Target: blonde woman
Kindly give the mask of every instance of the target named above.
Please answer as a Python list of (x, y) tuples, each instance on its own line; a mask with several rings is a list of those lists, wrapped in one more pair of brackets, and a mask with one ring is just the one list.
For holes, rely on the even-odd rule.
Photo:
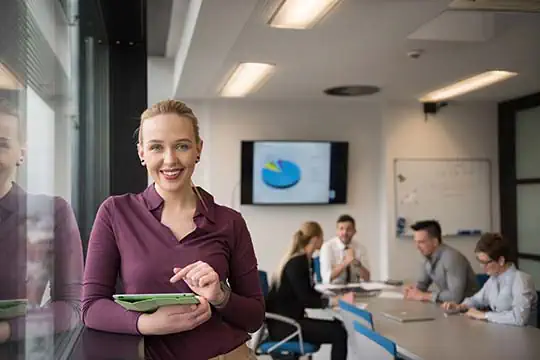
[[(305, 317), (305, 308), (324, 308), (337, 305), (338, 298), (326, 298), (314, 289), (313, 279), (311, 269), (311, 260), (313, 253), (321, 248), (323, 241), (323, 232), (321, 226), (316, 222), (309, 221), (303, 224), (294, 235), (291, 247), (285, 256), (280, 266), (273, 277), (270, 291), (267, 300), (267, 308), (269, 312), (286, 316), (294, 319), (300, 323), (304, 341), (314, 344), (332, 344), (331, 360), (345, 360), (347, 356), (347, 333), (341, 322), (328, 320), (312, 319)], [(292, 326), (283, 323), (268, 321), (270, 336), (276, 340), (283, 339), (295, 330)], [(352, 303), (354, 299), (352, 294), (345, 294), (342, 299)]]
[[(264, 319), (264, 302), (259, 282), (256, 260), (251, 239), (244, 219), (235, 211), (215, 203), (213, 197), (204, 190), (192, 186), (191, 177), (202, 153), (203, 143), (199, 135), (198, 121), (192, 110), (180, 101), (169, 100), (156, 103), (142, 114), (139, 133), (138, 156), (155, 182), (142, 193), (110, 197), (100, 206), (90, 238), (83, 287), (83, 320), (88, 327), (104, 331), (145, 335), (145, 356), (154, 359), (206, 359), (215, 358), (231, 360), (251, 359), (252, 355), (245, 344), (249, 337), (248, 333), (259, 329)], [(127, 293), (150, 293), (191, 292), (199, 295), (200, 305), (166, 306), (149, 315), (125, 310), (112, 300), (118, 273)]]

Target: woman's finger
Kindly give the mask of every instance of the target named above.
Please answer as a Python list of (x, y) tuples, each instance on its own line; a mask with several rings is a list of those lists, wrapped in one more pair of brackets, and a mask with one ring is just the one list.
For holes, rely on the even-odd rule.
[(179, 269), (181, 270), (176, 270), (179, 268), (174, 268), (173, 271), (176, 274), (171, 277), (170, 282), (172, 282), (173, 283), (178, 281), (185, 277), (186, 274), (198, 265), (198, 263), (192, 263), (192, 264), (186, 266), (186, 267)]
[(209, 273), (208, 273), (198, 279), (198, 283), (197, 283), (199, 287), (205, 287), (216, 282), (218, 278), (217, 276), (218, 275), (213, 272)]

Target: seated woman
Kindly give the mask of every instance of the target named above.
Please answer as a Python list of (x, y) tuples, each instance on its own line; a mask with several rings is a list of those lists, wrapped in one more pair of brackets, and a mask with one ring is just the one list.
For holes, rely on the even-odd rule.
[(511, 251), (510, 245), (499, 234), (491, 233), (485, 233), (477, 243), (475, 251), (477, 259), (484, 266), (484, 270), (490, 277), (481, 290), (471, 297), (467, 298), (460, 304), (448, 302), (442, 304), (444, 309), (452, 311), (464, 311), (468, 317), (495, 323), (522, 326), (528, 325), (536, 326), (537, 320), (537, 305), (538, 297), (531, 276), (517, 269), (514, 264), (508, 261)]
[[(299, 322), (302, 329), (303, 341), (314, 344), (323, 344), (327, 343), (332, 345), (331, 360), (344, 360), (347, 356), (347, 333), (341, 322), (334, 320), (309, 319), (305, 315), (305, 308), (323, 308), (337, 305), (338, 298), (329, 299), (324, 297), (314, 289), (313, 279), (311, 269), (311, 259), (314, 252), (320, 249), (323, 241), (323, 232), (320, 225), (315, 222), (306, 222), (294, 235), (292, 246), (286, 255), (277, 271), (273, 277), (270, 291), (267, 300), (267, 311), (292, 318)], [(271, 338), (276, 341), (281, 340), (296, 330), (290, 325), (275, 321), (268, 321), (268, 327)], [(349, 302), (353, 302), (353, 294), (346, 294), (342, 298)]]

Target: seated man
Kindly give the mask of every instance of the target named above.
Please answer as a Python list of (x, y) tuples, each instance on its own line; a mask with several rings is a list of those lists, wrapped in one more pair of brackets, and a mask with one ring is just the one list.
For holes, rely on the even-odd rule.
[(448, 311), (458, 311), (465, 312), (468, 317), (495, 323), (522, 326), (537, 326), (537, 306), (538, 298), (533, 281), (531, 276), (517, 269), (513, 263), (508, 260), (511, 254), (511, 246), (501, 235), (492, 233), (485, 233), (477, 243), (475, 251), (477, 259), (483, 266), (485, 271), (490, 277), (479, 292), (473, 296), (465, 299), (460, 305), (453, 302), (445, 302), (442, 307)]
[[(422, 267), (421, 277), (415, 286), (407, 286), (404, 290), (404, 298), (413, 300), (437, 302), (461, 302), (465, 297), (470, 296), (477, 290), (477, 283), (475, 274), (470, 263), (465, 256), (455, 249), (442, 243), (442, 233), (440, 224), (436, 221), (432, 220), (428, 220), (418, 222), (410, 227), (414, 230), (414, 238), (417, 247), (421, 254), (425, 257), (425, 261)], [(436, 285), (436, 289), (430, 292), (428, 290), (431, 284)]]
[(321, 275), (323, 283), (344, 284), (359, 282), (361, 280), (370, 281), (370, 273), (367, 267), (367, 258), (365, 249), (359, 244), (352, 241), (356, 232), (355, 225), (355, 221), (350, 215), (341, 215), (337, 221), (337, 236), (324, 243), (320, 251), (320, 261)]

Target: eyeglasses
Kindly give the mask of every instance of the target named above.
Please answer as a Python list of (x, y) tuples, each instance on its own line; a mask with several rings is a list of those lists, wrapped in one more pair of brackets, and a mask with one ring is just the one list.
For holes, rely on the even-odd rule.
[(477, 258), (477, 261), (481, 264), (485, 266), (491, 264), (489, 263), (495, 262), (494, 260), (490, 259), (486, 261), (483, 261)]

